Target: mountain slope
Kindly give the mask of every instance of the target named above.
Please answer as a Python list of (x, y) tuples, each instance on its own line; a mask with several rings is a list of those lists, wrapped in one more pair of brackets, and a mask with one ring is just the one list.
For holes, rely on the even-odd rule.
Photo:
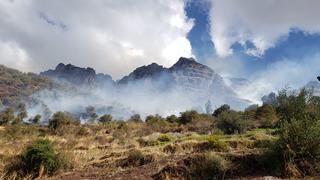
[(15, 106), (16, 105), (23, 100), (28, 98), (29, 96), (37, 91), (44, 89), (51, 89), (58, 86), (58, 85), (51, 80), (45, 77), (41, 76), (31, 73), (23, 73), (17, 70), (16, 70), (0, 65), (0, 101), (1, 101), (3, 105), (11, 105)]
[(96, 74), (95, 70), (89, 67), (87, 68), (83, 68), (79, 67), (69, 64), (66, 65), (62, 63), (59, 63), (54, 70), (50, 70), (39, 73), (44, 76), (48, 77), (52, 79), (70, 83), (74, 85), (97, 85), (104, 84), (113, 83), (112, 77), (110, 75), (102, 74), (103, 73)]
[(207, 66), (199, 63), (193, 58), (187, 58), (181, 57), (173, 66), (169, 68), (165, 68), (161, 66), (154, 63), (147, 66), (143, 66), (138, 68), (128, 75), (119, 81), (120, 84), (131, 84), (146, 81), (150, 83), (167, 91), (172, 91), (173, 89), (181, 94), (186, 94), (186, 98), (190, 98), (194, 101), (200, 102), (202, 103), (208, 100), (214, 101), (217, 106), (221, 104), (227, 103), (231, 105), (236, 108), (243, 108), (251, 103), (251, 102), (240, 99), (232, 89), (225, 83), (223, 78), (213, 70)]

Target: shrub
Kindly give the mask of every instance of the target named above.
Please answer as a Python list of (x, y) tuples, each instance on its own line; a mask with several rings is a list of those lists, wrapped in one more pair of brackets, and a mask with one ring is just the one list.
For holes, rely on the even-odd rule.
[(51, 175), (58, 171), (58, 170), (62, 170), (68, 168), (70, 164), (66, 159), (66, 158), (56, 153), (53, 144), (48, 140), (38, 140), (27, 146), (21, 154), (21, 155), (16, 158), (14, 162), (6, 166), (6, 176), (11, 176), (9, 175), (16, 172), (18, 177), (23, 177), (30, 174), (33, 178), (47, 174), (47, 175)]
[(213, 150), (223, 152), (228, 150), (228, 147), (226, 143), (219, 140), (217, 137), (213, 136), (208, 136), (210, 137), (206, 138), (207, 141), (195, 144), (193, 147), (194, 151), (197, 152), (202, 152), (211, 151)]
[(256, 120), (259, 121), (259, 127), (271, 127), (275, 126), (278, 119), (277, 116), (275, 108), (273, 106), (269, 104), (266, 104), (260, 107), (256, 110)]
[(175, 115), (171, 115), (167, 117), (166, 116), (166, 121), (171, 122), (169, 123), (174, 123), (178, 121), (178, 117)]
[(99, 122), (104, 123), (111, 122), (112, 120), (112, 116), (110, 114), (106, 114), (104, 115), (99, 118)]
[(140, 115), (139, 114), (135, 114), (133, 115), (132, 115), (128, 121), (128, 122), (132, 122), (141, 123), (143, 122)]
[(190, 173), (191, 179), (224, 179), (226, 171), (228, 170), (229, 166), (229, 162), (220, 156), (219, 156), (212, 152), (208, 152), (203, 156), (185, 160), (185, 164), (187, 165), (189, 173)]
[(151, 115), (147, 116), (145, 122), (150, 123), (155, 123), (159, 121), (162, 121), (163, 119), (160, 115), (156, 114), (155, 116)]
[(198, 115), (197, 111), (193, 110), (189, 111), (179, 113), (181, 114), (178, 120), (178, 123), (181, 124), (187, 124), (191, 122), (197, 118), (198, 116)]
[(218, 115), (217, 122), (217, 127), (226, 133), (226, 134), (241, 133), (245, 132), (249, 127), (248, 121), (247, 120), (243, 118), (243, 114), (242, 112), (238, 112), (231, 110), (227, 111), (224, 111), (220, 114)]
[(13, 121), (14, 121), (15, 118), (14, 109), (10, 107), (8, 108), (6, 108), (5, 111), (0, 113), (0, 125), (5, 125), (11, 123)]
[(68, 129), (67, 125), (68, 126), (72, 124), (79, 124), (79, 123), (71, 114), (64, 112), (56, 112), (49, 121), (49, 125), (48, 126), (51, 131), (58, 134), (62, 134), (66, 132)]
[(163, 142), (169, 142), (171, 139), (169, 135), (165, 134), (160, 134), (158, 138), (158, 141)]
[(220, 151), (226, 151), (228, 148), (227, 144), (224, 142), (219, 140), (217, 137), (213, 136), (209, 136), (207, 140), (209, 144), (212, 148), (217, 150)]
[(149, 155), (145, 155), (139, 150), (132, 150), (128, 153), (128, 157), (127, 158), (120, 161), (119, 162), (118, 164), (122, 167), (139, 166), (141, 166), (149, 163), (153, 161), (155, 161), (154, 160), (153, 156)]
[(88, 128), (87, 128), (83, 126), (82, 125), (77, 133), (77, 134), (81, 136), (85, 136), (89, 134), (89, 132)]
[(35, 124), (39, 124), (41, 120), (41, 115), (37, 114), (37, 115), (29, 120), (31, 122)]
[(309, 100), (313, 98), (304, 89), (296, 96), (292, 94), (290, 95), (285, 91), (281, 92), (278, 98), (279, 107), (277, 108), (280, 115), (280, 137), (278, 142), (279, 156), (283, 162), (282, 169), (286, 176), (293, 176), (300, 177), (316, 175), (320, 173), (320, 124), (320, 106)]

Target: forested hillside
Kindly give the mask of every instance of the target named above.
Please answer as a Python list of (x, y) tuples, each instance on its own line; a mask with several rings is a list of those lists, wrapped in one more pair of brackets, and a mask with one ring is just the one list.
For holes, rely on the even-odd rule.
[(56, 86), (57, 86), (53, 81), (45, 77), (32, 73), (24, 73), (17, 70), (6, 67), (2, 65), (0, 65), (0, 103), (3, 105), (12, 105), (14, 106), (18, 104), (22, 100), (28, 98), (28, 96), (39, 90), (47, 88), (50, 89)]

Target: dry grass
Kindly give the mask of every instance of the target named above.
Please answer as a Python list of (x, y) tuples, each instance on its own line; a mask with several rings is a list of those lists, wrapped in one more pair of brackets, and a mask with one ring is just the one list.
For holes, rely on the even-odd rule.
[[(111, 168), (115, 175), (119, 170), (118, 166), (120, 161), (122, 169), (143, 165), (153, 162), (156, 163), (167, 157), (175, 157), (186, 156), (199, 153), (209, 153), (211, 152), (224, 153), (245, 151), (251, 149), (263, 148), (268, 142), (275, 139), (272, 133), (262, 130), (250, 131), (242, 135), (218, 135), (204, 134), (200, 134), (197, 132), (188, 131), (177, 133), (176, 131), (164, 133), (162, 131), (148, 132), (144, 130), (150, 126), (145, 123), (139, 123), (109, 122), (111, 123), (92, 125), (81, 125), (68, 127), (68, 132), (60, 135), (56, 135), (49, 132), (46, 127), (33, 126), (29, 125), (14, 126), (4, 126), (0, 127), (0, 144), (2, 145), (0, 149), (0, 177), (4, 172), (3, 167), (9, 163), (11, 158), (19, 154), (26, 145), (38, 139), (43, 138), (53, 141), (57, 150), (58, 151), (68, 155), (72, 162), (74, 170), (80, 170), (95, 167), (99, 168), (104, 167)], [(140, 152), (133, 154), (129, 154), (133, 152)]]

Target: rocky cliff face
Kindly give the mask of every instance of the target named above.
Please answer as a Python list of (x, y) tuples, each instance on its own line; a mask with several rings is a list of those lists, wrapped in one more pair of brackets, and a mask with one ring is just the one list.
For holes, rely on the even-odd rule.
[(145, 66), (138, 67), (133, 72), (116, 82), (113, 82), (111, 76), (103, 74), (96, 74), (95, 70), (91, 68), (81, 68), (70, 64), (66, 65), (61, 63), (54, 70), (50, 70), (40, 74), (50, 78), (65, 81), (75, 85), (88, 85), (90, 86), (98, 84), (112, 83), (112, 88), (116, 88), (118, 92), (132, 93), (132, 91), (137, 91), (145, 94), (145, 95), (159, 96), (160, 94), (165, 97), (173, 96), (172, 94), (182, 99), (188, 99), (192, 102), (195, 102), (193, 106), (200, 106), (209, 100), (216, 106), (223, 104), (228, 104), (236, 108), (244, 108), (250, 104), (250, 102), (240, 99), (236, 94), (231, 87), (227, 85), (222, 77), (209, 67), (199, 63), (194, 59), (181, 57), (172, 67), (166, 68), (155, 63)]
[(79, 67), (69, 64), (66, 65), (62, 63), (59, 63), (54, 70), (50, 70), (43, 72), (39, 74), (56, 80), (63, 81), (70, 83), (74, 85), (94, 85), (108, 83), (112, 83), (112, 78), (110, 75), (102, 74), (96, 74), (95, 70), (89, 67), (87, 68), (83, 68)]
[(167, 73), (168, 73), (168, 69), (164, 68), (164, 67), (154, 63), (151, 64), (146, 66), (143, 66), (139, 67), (127, 76), (123, 77), (122, 79), (117, 82), (120, 84), (126, 84), (131, 82), (134, 81), (146, 79), (151, 79), (155, 81), (159, 79), (158, 78)]
[(212, 69), (204, 65), (197, 62), (192, 58), (187, 58), (181, 57), (173, 66), (169, 68), (165, 68), (161, 66), (154, 63), (147, 66), (143, 66), (138, 68), (128, 75), (119, 81), (120, 84), (127, 84), (145, 81), (150, 81), (157, 86), (168, 91), (173, 89), (180, 92), (181, 94), (185, 94), (188, 98), (192, 98), (196, 101), (204, 102), (209, 99), (214, 102), (217, 102), (217, 104), (221, 104), (226, 103), (239, 107), (239, 106), (243, 107), (249, 104), (249, 102), (244, 100), (240, 99), (232, 89), (225, 83), (223, 78), (219, 74), (215, 73)]

